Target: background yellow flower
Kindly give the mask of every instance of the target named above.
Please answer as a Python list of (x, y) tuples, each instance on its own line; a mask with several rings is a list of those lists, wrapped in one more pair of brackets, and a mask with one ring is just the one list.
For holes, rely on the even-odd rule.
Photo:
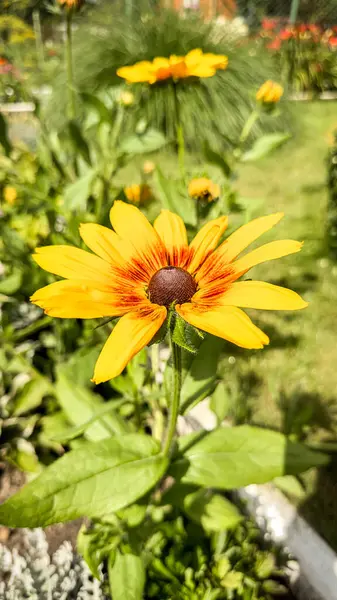
[(271, 80), (267, 80), (259, 89), (256, 95), (256, 101), (268, 104), (274, 104), (279, 102), (284, 92), (283, 87), (279, 84)]
[(196, 178), (190, 181), (188, 188), (188, 192), (191, 197), (197, 199), (204, 199), (209, 202), (219, 198), (221, 191), (220, 186), (209, 179), (204, 177), (200, 178)]

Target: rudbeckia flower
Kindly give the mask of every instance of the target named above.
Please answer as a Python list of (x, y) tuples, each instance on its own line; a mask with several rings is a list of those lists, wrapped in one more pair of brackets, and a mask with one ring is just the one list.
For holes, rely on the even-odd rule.
[(124, 192), (127, 199), (131, 202), (135, 204), (141, 204), (145, 202), (151, 198), (151, 191), (150, 187), (146, 184), (133, 184), (124, 188)]
[(204, 199), (209, 202), (213, 201), (219, 197), (221, 192), (220, 186), (209, 179), (204, 177), (200, 178), (196, 178), (190, 181), (188, 188), (188, 192), (191, 197), (197, 199)]
[(83, 224), (80, 228), (81, 237), (92, 252), (64, 245), (37, 247), (34, 259), (44, 270), (64, 278), (37, 291), (31, 299), (49, 315), (64, 318), (80, 318), (121, 317), (105, 344), (95, 366), (93, 381), (97, 384), (118, 376), (131, 358), (150, 342), (163, 324), (171, 306), (188, 324), (245, 348), (258, 349), (269, 343), (268, 338), (240, 308), (291, 310), (303, 309), (307, 304), (293, 291), (260, 281), (237, 281), (255, 265), (298, 252), (303, 244), (292, 240), (285, 240), (270, 242), (240, 257), (241, 252), (278, 222), (284, 214), (280, 213), (256, 219), (241, 227), (218, 246), (219, 241), (227, 227), (227, 217), (222, 216), (205, 224), (189, 245), (184, 223), (179, 216), (164, 209), (152, 226), (138, 208), (116, 200), (110, 212), (110, 218), (113, 230), (96, 224)]
[(121, 68), (117, 70), (117, 75), (131, 83), (135, 83), (146, 82), (151, 84), (168, 79), (178, 80), (190, 77), (208, 78), (213, 76), (218, 69), (225, 70), (228, 64), (228, 58), (224, 55), (218, 55), (210, 53), (205, 53), (200, 49), (194, 49), (185, 56), (180, 56), (172, 55), (168, 58), (162, 57), (157, 57), (152, 61), (141, 61), (131, 66)]
[(284, 92), (283, 87), (279, 84), (271, 80), (268, 80), (260, 87), (256, 95), (257, 101), (263, 104), (271, 105), (279, 102)]

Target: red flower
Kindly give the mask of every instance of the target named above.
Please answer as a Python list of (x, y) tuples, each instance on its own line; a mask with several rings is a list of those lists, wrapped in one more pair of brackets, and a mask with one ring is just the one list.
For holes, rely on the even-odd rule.
[(300, 24), (297, 26), (297, 30), (299, 33), (303, 33), (307, 31), (308, 26), (305, 24)]
[(329, 45), (334, 48), (336, 48), (337, 46), (337, 36), (333, 36), (329, 38)]
[(264, 18), (262, 21), (261, 25), (263, 30), (265, 30), (269, 31), (275, 29), (275, 28), (277, 25), (277, 20), (275, 19), (268, 18)]
[(288, 28), (284, 28), (286, 29), (282, 29), (279, 35), (280, 39), (285, 41), (288, 40), (293, 37), (294, 33), (292, 29)]
[(281, 41), (279, 37), (275, 37), (274, 40), (273, 40), (267, 44), (267, 48), (273, 50), (279, 50), (281, 46)]

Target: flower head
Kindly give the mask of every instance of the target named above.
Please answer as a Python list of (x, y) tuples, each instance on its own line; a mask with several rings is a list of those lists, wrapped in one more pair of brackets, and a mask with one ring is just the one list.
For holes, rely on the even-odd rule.
[(286, 240), (270, 242), (239, 257), (247, 247), (276, 224), (283, 217), (280, 213), (256, 219), (242, 226), (218, 246), (220, 240), (227, 226), (228, 219), (224, 215), (204, 225), (189, 245), (185, 226), (181, 217), (164, 209), (152, 226), (138, 208), (117, 200), (109, 213), (113, 230), (93, 223), (82, 224), (80, 228), (81, 237), (93, 253), (66, 245), (47, 246), (35, 249), (34, 259), (44, 270), (64, 278), (37, 291), (31, 299), (49, 315), (62, 318), (78, 318), (121, 317), (105, 344), (95, 366), (93, 381), (98, 384), (119, 375), (131, 358), (150, 342), (164, 322), (171, 306), (190, 325), (227, 340), (243, 348), (259, 349), (270, 342), (268, 338), (239, 307), (246, 308), (284, 310), (298, 310), (307, 305), (298, 294), (285, 288), (259, 281), (237, 281), (255, 265), (298, 252), (303, 244), (296, 241)]
[(11, 206), (13, 206), (15, 203), (17, 199), (17, 191), (15, 187), (11, 186), (5, 186), (3, 190), (3, 197), (5, 202)]
[(124, 192), (127, 199), (131, 202), (135, 204), (141, 204), (145, 202), (151, 198), (151, 192), (150, 187), (146, 184), (133, 184), (124, 188)]
[(128, 91), (122, 91), (120, 95), (120, 100), (119, 98), (120, 104), (121, 104), (126, 107), (132, 106), (135, 102), (135, 99), (134, 94)]
[(257, 101), (267, 105), (273, 105), (280, 101), (284, 91), (281, 85), (271, 80), (267, 80), (259, 89), (256, 95), (256, 99)]
[(188, 188), (188, 192), (191, 197), (197, 199), (202, 199), (208, 202), (214, 201), (215, 199), (219, 198), (221, 191), (219, 185), (213, 182), (207, 178), (204, 177), (200, 178), (196, 178), (190, 181)]
[(66, 8), (70, 10), (71, 9), (78, 9), (83, 5), (84, 1), (85, 0), (57, 0), (57, 1), (61, 6)]
[(131, 83), (147, 82), (151, 84), (168, 79), (173, 79), (174, 81), (191, 77), (207, 78), (215, 75), (216, 71), (226, 69), (228, 64), (228, 58), (224, 55), (218, 55), (210, 53), (205, 53), (200, 49), (196, 49), (183, 56), (172, 55), (168, 58), (162, 57), (157, 57), (152, 61), (141, 61), (131, 66), (126, 67), (122, 67), (117, 71), (117, 75)]
[(144, 174), (148, 175), (151, 174), (155, 170), (156, 166), (154, 162), (149, 160), (148, 160), (144, 162), (143, 166), (143, 170)]

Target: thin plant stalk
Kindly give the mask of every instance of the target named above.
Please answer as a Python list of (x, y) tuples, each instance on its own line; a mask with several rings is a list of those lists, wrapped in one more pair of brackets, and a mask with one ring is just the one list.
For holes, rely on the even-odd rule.
[(35, 37), (35, 43), (37, 59), (38, 65), (41, 70), (44, 68), (44, 51), (42, 35), (41, 27), (41, 23), (39, 10), (34, 10), (32, 15), (33, 21), (33, 25)]
[(243, 127), (240, 137), (240, 145), (242, 145), (247, 139), (253, 127), (258, 119), (260, 115), (258, 110), (254, 109), (248, 118)]
[(76, 115), (76, 106), (75, 93), (74, 80), (73, 61), (72, 38), (72, 10), (67, 10), (66, 15), (66, 64), (67, 76), (68, 98), (68, 111), (69, 119), (74, 119)]
[(177, 90), (177, 84), (173, 82), (174, 98), (175, 102), (176, 122), (176, 137), (178, 153), (178, 159), (181, 176), (184, 180), (185, 176), (185, 144), (183, 128)]
[(170, 330), (170, 341), (172, 361), (172, 393), (169, 408), (168, 426), (167, 427), (166, 435), (163, 447), (163, 454), (169, 457), (172, 451), (175, 434), (180, 403), (181, 388), (182, 380), (182, 372), (181, 349), (172, 339), (172, 333)]

